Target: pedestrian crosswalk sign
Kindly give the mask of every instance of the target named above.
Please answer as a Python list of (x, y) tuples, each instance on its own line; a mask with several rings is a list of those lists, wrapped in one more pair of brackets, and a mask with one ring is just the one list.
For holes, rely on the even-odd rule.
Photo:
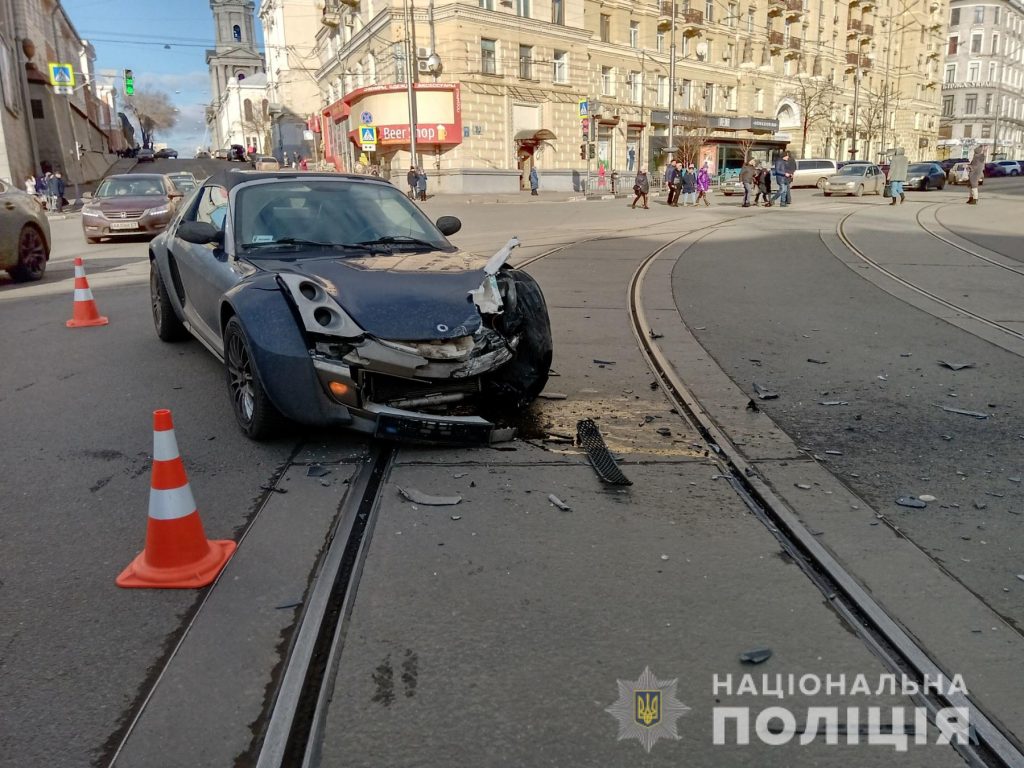
[(588, 100), (583, 99), (578, 102), (579, 112), (579, 117), (589, 117), (589, 105)]
[(374, 126), (361, 125), (359, 129), (360, 137), (360, 145), (376, 145), (377, 141), (376, 130)]
[(72, 65), (68, 63), (63, 63), (49, 62), (48, 65), (50, 81), (51, 85), (55, 86), (74, 87), (75, 83), (74, 71)]

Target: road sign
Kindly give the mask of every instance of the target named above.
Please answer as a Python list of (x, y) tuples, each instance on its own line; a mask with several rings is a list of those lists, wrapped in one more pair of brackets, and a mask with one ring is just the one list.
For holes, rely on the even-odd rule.
[(589, 117), (589, 104), (587, 99), (583, 99), (578, 102), (579, 110), (579, 117)]
[(69, 96), (74, 94), (74, 88), (70, 86), (57, 85), (53, 86), (53, 90), (56, 95), (65, 95)]
[(365, 143), (361, 145), (361, 151), (365, 153), (374, 153), (376, 150), (376, 144), (365, 144)]
[(362, 125), (359, 127), (360, 143), (363, 145), (371, 145), (376, 146), (377, 142), (376, 128), (368, 125)]
[(363, 111), (360, 116), (360, 119), (363, 124), (373, 124), (373, 114), (367, 111)]
[(56, 86), (74, 87), (75, 83), (75, 77), (72, 65), (68, 63), (64, 63), (48, 62), (48, 67), (51, 85)]

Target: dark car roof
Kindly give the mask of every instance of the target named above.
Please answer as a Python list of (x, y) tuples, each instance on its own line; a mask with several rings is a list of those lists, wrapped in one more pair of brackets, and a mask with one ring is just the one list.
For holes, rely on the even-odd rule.
[(154, 173), (134, 173), (130, 174), (114, 174), (106, 177), (102, 180), (108, 180), (112, 179), (119, 180), (126, 180), (130, 181), (144, 179), (158, 179), (162, 181), (164, 180), (165, 176), (164, 174)]
[(284, 171), (273, 172), (232, 169), (217, 172), (208, 178), (204, 184), (221, 186), (229, 190), (240, 184), (257, 180), (272, 179), (307, 179), (311, 178), (333, 180), (343, 180), (358, 181), (391, 185), (388, 181), (377, 177), (354, 174), (342, 174), (330, 172)]

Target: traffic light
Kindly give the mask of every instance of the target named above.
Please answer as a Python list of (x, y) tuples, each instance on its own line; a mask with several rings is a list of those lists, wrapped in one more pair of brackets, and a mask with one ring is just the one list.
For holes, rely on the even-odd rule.
[(596, 156), (596, 151), (595, 144), (591, 142), (588, 146), (589, 148), (589, 159), (594, 159)]
[(583, 142), (580, 146), (580, 159), (587, 159), (587, 144)]
[(134, 94), (134, 83), (133, 72), (129, 69), (125, 69), (123, 74), (124, 78), (124, 89), (125, 95), (130, 96)]

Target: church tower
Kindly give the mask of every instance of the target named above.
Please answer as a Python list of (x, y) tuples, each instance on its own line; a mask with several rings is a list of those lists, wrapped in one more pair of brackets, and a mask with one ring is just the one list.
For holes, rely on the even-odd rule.
[(216, 48), (207, 50), (206, 57), (211, 79), (211, 102), (215, 105), (220, 104), (230, 78), (242, 79), (264, 72), (264, 60), (257, 50), (254, 29), (254, 19), (255, 5), (253, 0), (210, 0), (210, 6), (214, 16)]

